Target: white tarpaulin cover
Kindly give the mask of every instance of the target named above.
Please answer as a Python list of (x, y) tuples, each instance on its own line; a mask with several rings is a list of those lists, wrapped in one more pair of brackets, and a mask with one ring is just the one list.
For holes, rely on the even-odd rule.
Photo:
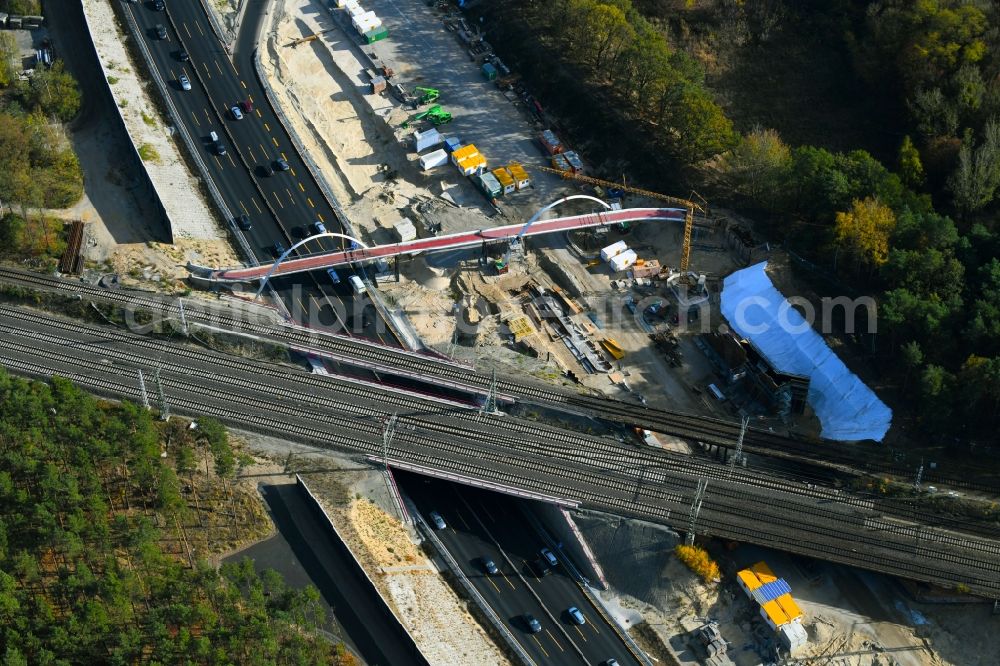
[(810, 377), (808, 399), (821, 423), (823, 438), (835, 440), (882, 440), (891, 425), (892, 412), (858, 377), (854, 375), (827, 345), (823, 339), (785, 299), (773, 285), (765, 272), (766, 261), (731, 274), (725, 279), (721, 300), (722, 314), (737, 333), (750, 340), (775, 368), (782, 372)]

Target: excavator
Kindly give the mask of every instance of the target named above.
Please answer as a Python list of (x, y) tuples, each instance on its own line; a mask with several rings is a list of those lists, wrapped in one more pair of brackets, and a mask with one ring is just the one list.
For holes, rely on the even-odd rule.
[(445, 110), (439, 105), (434, 105), (426, 110), (410, 116), (400, 127), (407, 128), (410, 123), (426, 119), (435, 126), (438, 126), (450, 123), (453, 117), (451, 113)]
[(414, 95), (420, 95), (417, 99), (417, 104), (422, 105), (431, 103), (437, 100), (440, 95), (440, 91), (436, 89), (423, 87), (414, 87)]

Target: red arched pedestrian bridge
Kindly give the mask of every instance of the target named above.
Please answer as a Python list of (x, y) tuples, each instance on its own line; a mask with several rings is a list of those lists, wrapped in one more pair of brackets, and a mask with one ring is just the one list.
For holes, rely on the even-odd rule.
[(278, 265), (267, 264), (258, 266), (220, 269), (209, 272), (191, 265), (192, 272), (209, 273), (209, 279), (225, 282), (243, 282), (328, 268), (356, 262), (365, 262), (382, 258), (448, 250), (501, 241), (508, 241), (520, 237), (642, 221), (667, 221), (684, 222), (685, 208), (634, 208), (618, 210), (610, 210), (574, 216), (533, 221), (528, 224), (518, 224), (369, 247), (364, 247), (296, 258), (279, 258)]

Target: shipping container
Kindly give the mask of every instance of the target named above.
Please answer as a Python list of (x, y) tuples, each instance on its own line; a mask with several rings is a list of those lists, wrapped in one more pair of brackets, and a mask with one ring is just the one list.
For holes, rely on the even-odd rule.
[(377, 17), (373, 11), (365, 11), (358, 14), (352, 16), (352, 25), (356, 30), (361, 25)]
[(620, 240), (602, 249), (600, 252), (601, 259), (606, 262), (609, 261), (613, 257), (628, 249), (627, 245), (624, 240)]
[(473, 181), (478, 188), (490, 199), (495, 199), (502, 195), (503, 190), (497, 179), (489, 172), (485, 172), (473, 177)]
[(563, 152), (564, 148), (561, 142), (552, 130), (544, 130), (539, 135), (539, 140), (543, 147), (550, 155), (554, 155)]
[(581, 173), (584, 169), (583, 162), (576, 151), (567, 151), (563, 153), (563, 155), (568, 163), (571, 170), (575, 173)]
[(345, 0), (344, 7), (350, 16), (355, 16), (361, 14), (365, 12), (361, 7), (357, 0)]
[(389, 34), (388, 28), (383, 25), (374, 29), (364, 33), (367, 44), (371, 44), (377, 41), (387, 38)]
[(419, 160), (422, 170), (428, 170), (443, 165), (448, 161), (447, 151), (440, 149), (420, 156)]
[(482, 172), (486, 169), (486, 158), (477, 154), (458, 161), (456, 165), (461, 173), (466, 176), (470, 176), (474, 174)]
[(490, 81), (494, 81), (497, 77), (497, 70), (495, 66), (487, 62), (482, 65), (481, 70), (483, 75), (486, 80)]
[(451, 153), (458, 149), (461, 145), (459, 137), (454, 136), (450, 137), (446, 137), (444, 141), (445, 145), (444, 149), (449, 153)]
[(497, 179), (503, 189), (503, 194), (508, 194), (512, 193), (517, 189), (513, 178), (506, 168), (501, 167), (492, 171), (493, 176)]
[(458, 165), (458, 162), (466, 158), (478, 155), (478, 150), (474, 144), (467, 144), (452, 151), (451, 155), (451, 159), (454, 164)]
[(403, 218), (401, 221), (395, 224), (393, 228), (397, 238), (401, 242), (415, 240), (417, 237), (416, 229), (412, 221), (407, 218)]
[(335, 0), (335, 3), (336, 7), (341, 8), (345, 7), (346, 3), (347, 5), (347, 0)]
[(570, 165), (564, 155), (560, 154), (556, 154), (551, 157), (551, 163), (552, 167), (558, 170), (563, 171), (571, 171)]
[(517, 163), (511, 163), (507, 168), (515, 182), (516, 189), (520, 191), (531, 186), (531, 180), (523, 166)]
[(629, 268), (635, 263), (637, 256), (634, 250), (627, 250), (612, 257), (609, 262), (612, 271), (617, 272), (623, 271)]
[(415, 151), (419, 153), (436, 146), (443, 142), (443, 138), (437, 130), (433, 128), (423, 132), (417, 131), (413, 132), (414, 146)]

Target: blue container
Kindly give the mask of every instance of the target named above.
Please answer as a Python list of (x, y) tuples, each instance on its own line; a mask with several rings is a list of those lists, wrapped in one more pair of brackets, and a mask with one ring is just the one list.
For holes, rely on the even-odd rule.
[(481, 70), (483, 75), (487, 80), (492, 81), (497, 78), (497, 69), (492, 64), (487, 62), (483, 64)]
[(444, 141), (445, 147), (446, 152), (450, 154), (461, 146), (460, 138), (456, 137), (446, 137)]

